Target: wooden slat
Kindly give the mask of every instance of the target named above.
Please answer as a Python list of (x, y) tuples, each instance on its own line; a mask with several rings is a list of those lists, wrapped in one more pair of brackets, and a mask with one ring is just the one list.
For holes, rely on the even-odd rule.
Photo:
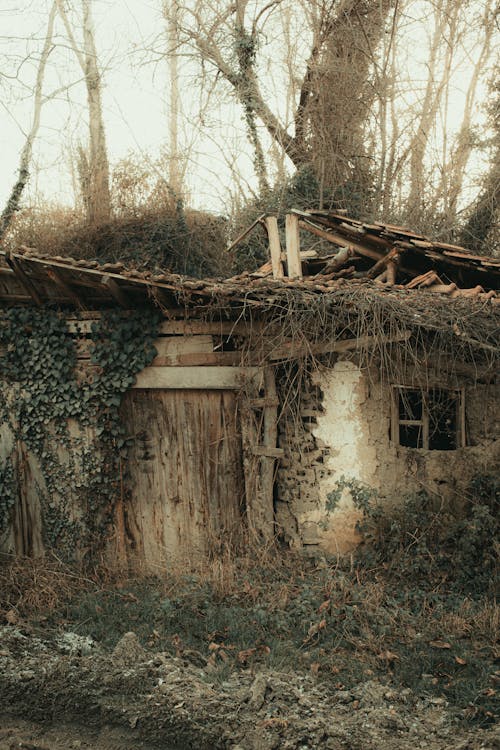
[(297, 216), (293, 214), (287, 214), (285, 222), (286, 240), (287, 266), (288, 278), (302, 279), (302, 267), (300, 255), (299, 221)]
[(236, 238), (227, 248), (228, 253), (236, 247), (257, 225), (263, 225), (266, 215), (262, 214), (248, 227), (236, 237)]
[(279, 235), (277, 218), (274, 216), (268, 216), (265, 220), (268, 235), (270, 252), (273, 274), (273, 278), (283, 278), (284, 272), (281, 257), (281, 247)]
[(256, 367), (149, 367), (141, 371), (136, 378), (136, 382), (133, 388), (156, 389), (222, 389), (237, 390), (241, 388), (247, 380), (259, 379), (261, 375), (261, 369)]

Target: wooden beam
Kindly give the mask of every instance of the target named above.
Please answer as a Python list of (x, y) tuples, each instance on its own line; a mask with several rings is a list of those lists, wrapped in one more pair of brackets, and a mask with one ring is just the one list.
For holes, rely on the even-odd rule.
[(72, 286), (63, 279), (59, 271), (52, 269), (46, 269), (46, 276), (54, 283), (55, 283), (68, 299), (70, 301), (79, 309), (85, 309), (85, 306), (83, 302)]
[(42, 306), (42, 300), (35, 287), (32, 282), (23, 269), (20, 262), (9, 253), (6, 253), (5, 257), (8, 264), (28, 294), (33, 300), (37, 306)]
[(136, 382), (133, 388), (154, 389), (196, 389), (205, 390), (209, 389), (228, 390), (239, 390), (246, 382), (260, 379), (262, 375), (261, 368), (255, 367), (229, 367), (147, 367), (137, 375)]
[(270, 352), (269, 359), (273, 361), (292, 359), (310, 355), (318, 355), (328, 353), (340, 353), (359, 348), (374, 346), (381, 344), (394, 343), (408, 340), (411, 335), (411, 331), (405, 331), (400, 334), (388, 337), (386, 336), (361, 336), (355, 339), (337, 340), (308, 345), (298, 345), (293, 341), (283, 344)]
[(120, 287), (116, 280), (112, 278), (108, 275), (104, 275), (101, 280), (101, 285), (105, 287), (109, 292), (114, 299), (123, 309), (129, 309), (133, 306), (129, 302), (126, 293)]
[[(181, 337), (176, 336), (166, 337), (160, 337), (155, 340), (154, 344), (157, 354), (151, 365), (152, 366), (172, 364), (176, 364), (175, 359), (183, 355), (189, 355), (196, 354), (202, 357), (214, 351), (213, 337), (208, 335), (196, 335)], [(91, 351), (93, 343), (90, 339), (76, 339), (78, 350), (77, 355), (78, 359), (90, 359)], [(241, 354), (236, 352), (240, 357)], [(194, 362), (191, 364), (199, 364)], [(233, 354), (234, 352), (227, 352)]]
[(298, 216), (294, 214), (287, 214), (285, 222), (286, 241), (287, 267), (288, 277), (302, 279), (302, 266), (300, 256), (300, 247), (299, 224)]
[(228, 246), (226, 252), (231, 252), (256, 226), (264, 223), (265, 216), (267, 215), (263, 214), (257, 218), (251, 225), (238, 235), (234, 241)]
[(268, 236), (270, 253), (274, 279), (275, 278), (283, 278), (284, 275), (284, 271), (281, 259), (281, 247), (279, 235), (277, 218), (274, 216), (268, 216), (265, 220)]
[(367, 247), (360, 243), (333, 232), (320, 229), (306, 221), (300, 221), (300, 227), (340, 247), (346, 247), (351, 248), (361, 255), (377, 261), (384, 256), (383, 252), (380, 252)]
[(390, 261), (395, 259), (400, 251), (397, 249), (393, 249), (385, 256), (378, 261), (367, 271), (366, 276), (373, 279), (379, 275), (385, 270), (387, 270), (387, 265)]

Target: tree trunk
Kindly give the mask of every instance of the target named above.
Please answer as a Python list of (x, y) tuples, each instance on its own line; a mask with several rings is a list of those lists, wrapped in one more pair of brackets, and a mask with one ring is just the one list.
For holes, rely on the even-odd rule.
[(79, 48), (74, 35), (62, 0), (56, 0), (59, 12), (65, 26), (69, 41), (81, 67), (86, 82), (89, 117), (89, 142), (88, 155), (80, 159), (79, 167), (83, 199), (89, 223), (100, 223), (109, 219), (111, 211), (111, 203), (109, 183), (109, 166), (106, 146), (101, 97), (101, 78), (98, 65), (91, 14), (91, 0), (82, 0), (83, 20), (83, 51)]
[(50, 10), (45, 40), (38, 66), (34, 94), (34, 107), (32, 124), (21, 153), (18, 176), (5, 207), (0, 218), (0, 240), (4, 237), (15, 215), (19, 208), (22, 195), (30, 176), (30, 169), (33, 146), (39, 127), (43, 102), (42, 93), (45, 71), (48, 58), (53, 48), (52, 42), (57, 5), (55, 1)]

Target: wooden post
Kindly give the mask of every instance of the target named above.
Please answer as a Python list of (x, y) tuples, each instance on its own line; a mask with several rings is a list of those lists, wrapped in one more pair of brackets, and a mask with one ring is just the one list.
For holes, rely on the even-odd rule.
[(287, 214), (285, 227), (286, 231), (286, 246), (288, 277), (302, 279), (302, 268), (300, 256), (299, 220), (297, 215), (291, 214)]
[(272, 449), (276, 450), (278, 435), (278, 401), (274, 371), (273, 367), (265, 367), (264, 372), (264, 379), (265, 395), (271, 405), (264, 406), (263, 417), (263, 445), (269, 450), (268, 455), (261, 456), (261, 471), (260, 504), (262, 526), (261, 531), (264, 538), (272, 539), (274, 535), (274, 487), (276, 456), (272, 457)]
[(268, 236), (270, 253), (273, 273), (273, 278), (283, 278), (284, 274), (284, 270), (281, 260), (281, 248), (279, 235), (277, 218), (274, 216), (268, 216), (265, 220)]

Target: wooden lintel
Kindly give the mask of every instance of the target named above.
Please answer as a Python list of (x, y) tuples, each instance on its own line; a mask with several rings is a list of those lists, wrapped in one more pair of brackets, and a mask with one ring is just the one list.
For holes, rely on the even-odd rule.
[(147, 367), (138, 374), (133, 388), (154, 389), (197, 389), (240, 390), (247, 381), (261, 380), (262, 374), (261, 367), (233, 367), (229, 366), (213, 367), (177, 367)]
[(112, 278), (108, 275), (104, 275), (101, 280), (101, 284), (107, 289), (114, 299), (122, 308), (127, 309), (131, 307), (126, 294), (120, 286), (115, 279)]
[(5, 257), (8, 264), (28, 294), (33, 300), (37, 306), (42, 306), (42, 300), (30, 278), (28, 277), (17, 258), (15, 258), (8, 252)]
[[(202, 334), (227, 337), (234, 336), (248, 336), (254, 334), (259, 334), (267, 327), (263, 321), (208, 321), (196, 319), (190, 320), (180, 320), (165, 320), (159, 324), (159, 335), (169, 335), (188, 336)], [(91, 331), (92, 324), (101, 318), (97, 313), (94, 319), (77, 320), (73, 318), (67, 318), (68, 330), (72, 333), (87, 333)]]
[(49, 279), (59, 287), (59, 288), (72, 303), (79, 309), (85, 309), (85, 306), (82, 300), (71, 285), (65, 281), (57, 270), (53, 269), (46, 269), (46, 274)]

